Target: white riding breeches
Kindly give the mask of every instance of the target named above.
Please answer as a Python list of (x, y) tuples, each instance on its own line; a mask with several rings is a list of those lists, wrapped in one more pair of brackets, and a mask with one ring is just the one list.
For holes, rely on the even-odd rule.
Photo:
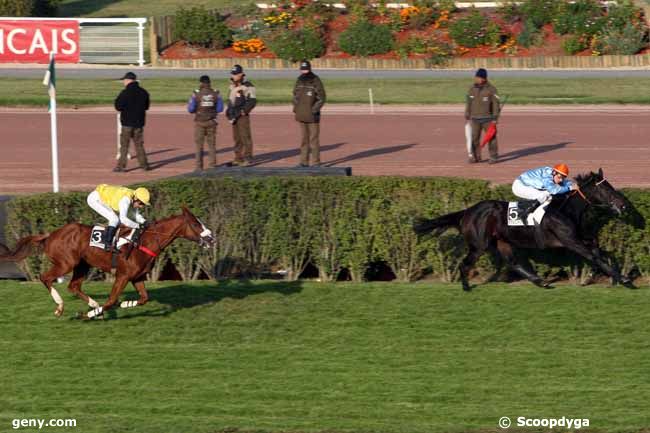
[(119, 218), (116, 212), (108, 206), (101, 201), (98, 191), (93, 191), (88, 195), (87, 202), (90, 207), (100, 215), (108, 220), (108, 225), (116, 228), (119, 224)]
[(512, 185), (512, 192), (518, 197), (528, 200), (537, 200), (541, 204), (548, 202), (552, 199), (552, 195), (547, 191), (541, 191), (535, 188), (526, 185), (517, 178)]

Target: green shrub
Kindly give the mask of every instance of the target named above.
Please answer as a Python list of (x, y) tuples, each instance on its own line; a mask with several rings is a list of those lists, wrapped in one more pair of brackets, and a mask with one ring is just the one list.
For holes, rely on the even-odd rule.
[(570, 55), (573, 55), (579, 52), (583, 51), (589, 47), (588, 43), (584, 40), (586, 39), (582, 36), (574, 35), (566, 39), (562, 43), (562, 47), (565, 52)]
[(0, 16), (19, 17), (45, 17), (56, 16), (60, 0), (0, 0)]
[(556, 18), (554, 20), (554, 28), (555, 32), (562, 35), (569, 34), (593, 36), (599, 33), (603, 30), (606, 21), (603, 15), (603, 9), (597, 0), (577, 0), (573, 3), (567, 2), (563, 2), (558, 10)]
[(546, 24), (553, 22), (553, 19), (557, 14), (561, 4), (565, 2), (561, 0), (525, 0), (520, 6), (520, 10), (523, 18), (537, 28), (540, 28)]
[(376, 54), (382, 54), (391, 51), (394, 46), (394, 38), (390, 28), (386, 25), (377, 25), (365, 20), (358, 20), (349, 26), (340, 36), (338, 44), (342, 51), (352, 55), (361, 56), (368, 56)]
[(532, 46), (541, 46), (544, 40), (544, 36), (541, 30), (531, 21), (526, 21), (523, 28), (521, 32), (517, 37), (517, 43), (522, 46), (528, 48)]
[(313, 59), (319, 57), (325, 53), (325, 45), (319, 32), (316, 30), (308, 28), (304, 28), (299, 30), (290, 30), (277, 32), (271, 36), (267, 42), (271, 49), (279, 58), (293, 62), (297, 62), (303, 59)]
[(646, 28), (645, 20), (643, 16), (643, 10), (638, 7), (630, 0), (622, 0), (609, 6), (606, 18), (606, 25), (609, 30), (617, 30), (622, 31), (627, 25), (632, 24), (644, 28)]
[(485, 30), (485, 43), (492, 47), (497, 47), (503, 43), (507, 40), (507, 36), (502, 30), (498, 24), (494, 22), (489, 22)]
[(632, 55), (637, 53), (647, 46), (645, 29), (641, 29), (633, 24), (629, 23), (621, 29), (616, 28), (608, 29), (602, 36), (600, 40), (603, 54), (620, 55)]
[(474, 9), (468, 16), (458, 19), (451, 24), (449, 30), (449, 34), (456, 43), (462, 46), (471, 48), (476, 47), (490, 43), (497, 43), (501, 38), (502, 31), (497, 24), (489, 21), (487, 17), (480, 13), (478, 10)]
[(232, 31), (229, 29), (221, 15), (213, 11), (209, 11), (202, 7), (195, 7), (187, 9), (181, 7), (175, 14), (175, 37), (194, 45), (211, 48), (220, 49), (228, 47), (232, 42)]
[(32, 15), (33, 7), (33, 0), (0, 0), (0, 13), (2, 16), (19, 17), (27, 17)]

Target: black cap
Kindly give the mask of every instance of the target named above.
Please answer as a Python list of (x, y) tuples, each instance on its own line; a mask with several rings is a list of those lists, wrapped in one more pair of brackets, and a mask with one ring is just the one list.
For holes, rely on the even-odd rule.
[(202, 83), (206, 84), (210, 84), (211, 81), (209, 76), (205, 75), (203, 75), (199, 78), (199, 82)]
[(132, 72), (127, 72), (120, 80), (128, 79), (132, 80), (136, 80), (137, 78), (136, 74)]
[(475, 76), (478, 77), (485, 79), (487, 79), (488, 74), (486, 69), (482, 68), (479, 68), (476, 73)]
[(231, 75), (235, 75), (242, 74), (244, 71), (241, 65), (237, 64), (232, 67), (231, 72), (230, 70)]
[(303, 71), (311, 71), (311, 63), (307, 60), (302, 60), (300, 64), (300, 70)]

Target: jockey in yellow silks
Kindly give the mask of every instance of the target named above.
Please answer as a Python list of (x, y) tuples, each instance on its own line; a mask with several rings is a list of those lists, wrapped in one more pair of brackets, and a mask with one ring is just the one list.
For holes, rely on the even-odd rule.
[[(100, 184), (95, 190), (88, 195), (87, 202), (90, 207), (99, 214), (108, 220), (108, 225), (106, 229), (104, 242), (106, 251), (110, 251), (118, 225), (122, 224), (130, 228), (137, 229), (146, 222), (145, 218), (137, 211), (145, 206), (150, 205), (150, 192), (145, 188), (138, 188), (134, 190), (124, 187), (104, 184)], [(128, 215), (132, 206), (135, 210), (134, 217), (135, 221), (131, 220)]]

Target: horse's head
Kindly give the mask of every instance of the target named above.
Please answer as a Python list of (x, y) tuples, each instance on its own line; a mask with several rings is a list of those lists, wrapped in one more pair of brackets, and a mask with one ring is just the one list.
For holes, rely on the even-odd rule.
[(595, 204), (604, 206), (609, 208), (620, 215), (627, 209), (627, 199), (609, 183), (604, 176), (602, 168), (596, 173), (592, 172), (586, 175), (581, 175), (576, 178), (577, 183), (580, 188), (580, 190), (589, 201)]
[(182, 208), (182, 216), (185, 223), (181, 232), (180, 236), (186, 239), (199, 243), (200, 246), (207, 248), (211, 246), (214, 242), (212, 231), (207, 228), (202, 222), (185, 207)]

